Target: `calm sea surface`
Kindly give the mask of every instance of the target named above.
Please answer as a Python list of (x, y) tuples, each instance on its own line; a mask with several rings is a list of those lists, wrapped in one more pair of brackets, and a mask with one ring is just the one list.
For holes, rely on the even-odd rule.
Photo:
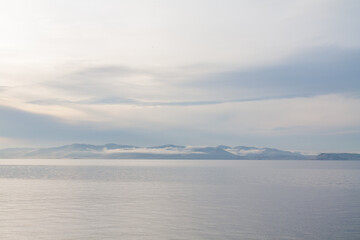
[(23, 240), (45, 240), (140, 239), (158, 240), (179, 239), (245, 239), (305, 239), (309, 240), (360, 239), (360, 161), (257, 161), (125, 160), (0, 160), (0, 239)]

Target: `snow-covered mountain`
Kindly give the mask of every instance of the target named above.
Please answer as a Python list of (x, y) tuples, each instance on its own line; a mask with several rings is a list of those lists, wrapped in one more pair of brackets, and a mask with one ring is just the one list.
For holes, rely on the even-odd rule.
[(72, 144), (58, 147), (48, 148), (13, 148), (0, 150), (0, 158), (87, 158), (110, 159), (225, 159), (280, 159), (307, 159), (316, 158), (313, 156), (305, 155), (297, 152), (285, 151), (272, 148), (261, 148), (241, 146), (231, 147), (222, 145), (214, 147), (204, 146), (187, 146), (167, 145), (148, 147), (141, 147), (129, 145), (108, 144), (102, 145), (78, 144)]

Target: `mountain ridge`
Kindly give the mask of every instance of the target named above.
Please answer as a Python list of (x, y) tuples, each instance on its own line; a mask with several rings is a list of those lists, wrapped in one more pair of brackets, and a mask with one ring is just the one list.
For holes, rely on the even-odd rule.
[(232, 147), (223, 145), (213, 146), (182, 146), (170, 144), (147, 147), (142, 147), (131, 145), (121, 145), (113, 143), (98, 145), (74, 143), (74, 144), (60, 146), (56, 147), (40, 148), (12, 148), (0, 149), (0, 158), (5, 159), (17, 158), (26, 159), (36, 158), (45, 159), (62, 159), (66, 158), (81, 159), (89, 158), (102, 159), (210, 159), (237, 160), (360, 160), (360, 154), (352, 153), (321, 153), (317, 155), (306, 155), (299, 152), (286, 151), (273, 148), (263, 148), (243, 146)]

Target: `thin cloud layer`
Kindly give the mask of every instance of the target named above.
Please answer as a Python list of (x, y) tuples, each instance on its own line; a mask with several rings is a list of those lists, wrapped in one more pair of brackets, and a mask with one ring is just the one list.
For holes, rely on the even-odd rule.
[(263, 146), (270, 143), (274, 147), (313, 151), (338, 149), (346, 151), (360, 151), (354, 142), (360, 139), (360, 67), (360, 22), (358, 1), (307, 1), (239, 1), (227, 0), (222, 2), (199, 0), (190, 2), (176, 1), (98, 1), (39, 1), (31, 4), (22, 0), (0, 3), (0, 26), (8, 37), (0, 39), (0, 138), (5, 147), (20, 141), (30, 144), (85, 142), (94, 143), (115, 142), (142, 145), (164, 144), (168, 143), (201, 145), (206, 144), (250, 145)]

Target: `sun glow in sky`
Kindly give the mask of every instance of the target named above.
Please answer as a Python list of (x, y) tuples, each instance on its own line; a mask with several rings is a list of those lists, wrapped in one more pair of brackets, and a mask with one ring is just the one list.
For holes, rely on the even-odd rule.
[(111, 142), (140, 145), (173, 144), (214, 145), (220, 144), (264, 146), (303, 151), (328, 151), (360, 152), (360, 15), (360, 2), (356, 0), (276, 0), (272, 1), (258, 0), (198, 0), (190, 1), (168, 0), (128, 0), (119, 1), (83, 0), (71, 1), (39, 0), (35, 1), (13, 0), (0, 2), (0, 143), (2, 147), (27, 146), (50, 146), (74, 142), (95, 143)]

